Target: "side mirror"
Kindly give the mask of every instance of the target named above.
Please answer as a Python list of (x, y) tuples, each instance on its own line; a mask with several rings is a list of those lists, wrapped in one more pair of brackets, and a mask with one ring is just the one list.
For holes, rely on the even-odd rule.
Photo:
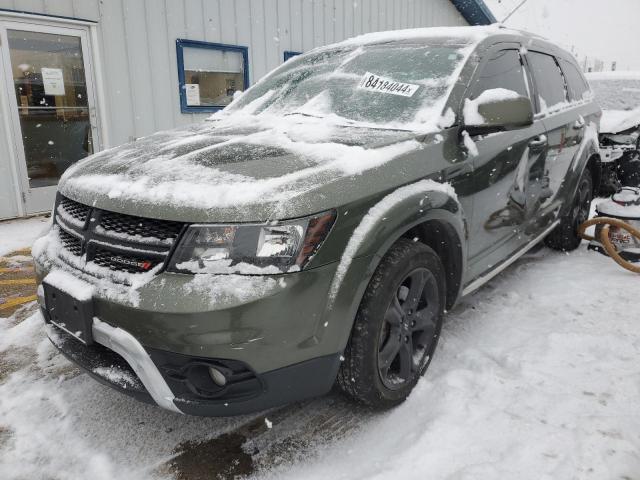
[(533, 124), (533, 109), (530, 99), (519, 95), (515, 92), (504, 89), (492, 89), (484, 91), (476, 100), (466, 99), (463, 112), (465, 126), (475, 131), (496, 131), (509, 130), (524, 127)]

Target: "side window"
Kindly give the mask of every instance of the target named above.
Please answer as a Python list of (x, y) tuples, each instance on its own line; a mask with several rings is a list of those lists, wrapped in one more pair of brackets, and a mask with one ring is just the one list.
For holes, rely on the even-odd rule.
[(570, 96), (572, 101), (579, 101), (584, 99), (586, 93), (590, 91), (590, 89), (583, 76), (576, 66), (572, 63), (565, 60), (561, 60), (561, 66), (568, 84)]
[(520, 56), (517, 50), (503, 50), (494, 54), (485, 65), (481, 73), (472, 89), (472, 99), (476, 98), (487, 90), (501, 88), (513, 91), (524, 97), (529, 97), (528, 89), (524, 71)]
[(562, 73), (554, 57), (550, 55), (537, 52), (529, 51), (527, 56), (537, 88), (540, 102), (541, 112), (545, 110), (568, 100), (565, 83)]

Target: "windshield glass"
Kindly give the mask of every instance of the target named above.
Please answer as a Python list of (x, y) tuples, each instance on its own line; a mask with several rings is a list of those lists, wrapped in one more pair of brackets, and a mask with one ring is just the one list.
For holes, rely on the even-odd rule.
[(386, 44), (331, 49), (296, 57), (270, 74), (243, 95), (240, 99), (226, 110), (230, 112), (242, 109), (253, 114), (265, 112), (279, 115), (294, 114), (323, 117), (334, 115), (348, 121), (399, 125), (415, 121), (422, 122), (442, 112), (443, 102), (458, 66), (465, 58), (460, 45), (445, 45), (431, 46), (411, 44), (393, 45)]
[(590, 84), (594, 92), (596, 99), (603, 109), (610, 110), (625, 110), (629, 111), (640, 107), (640, 79), (604, 79), (602, 80), (590, 80)]

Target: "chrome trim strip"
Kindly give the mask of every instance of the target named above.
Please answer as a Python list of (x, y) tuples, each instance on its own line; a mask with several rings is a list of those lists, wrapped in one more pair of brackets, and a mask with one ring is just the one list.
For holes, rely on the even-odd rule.
[(174, 403), (174, 395), (144, 348), (132, 335), (122, 329), (113, 327), (94, 317), (92, 329), (94, 340), (119, 354), (126, 360), (135, 372), (155, 402), (161, 407), (174, 412), (182, 413)]
[(465, 287), (462, 293), (462, 296), (466, 296), (479, 288), (511, 265), (548, 235), (561, 221), (557, 220), (542, 233), (510, 258), (496, 267), (496, 268), (483, 276), (475, 280)]

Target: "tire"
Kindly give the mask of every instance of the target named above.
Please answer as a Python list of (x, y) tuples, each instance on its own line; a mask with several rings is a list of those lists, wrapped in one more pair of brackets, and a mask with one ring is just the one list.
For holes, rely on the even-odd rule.
[(565, 216), (561, 218), (560, 224), (545, 238), (545, 243), (549, 248), (562, 251), (572, 251), (578, 248), (582, 240), (578, 233), (578, 227), (589, 218), (591, 204), (593, 197), (593, 179), (590, 170), (587, 168), (580, 179), (576, 193), (569, 211)]
[[(362, 299), (338, 375), (337, 382), (340, 388), (355, 400), (377, 408), (389, 408), (404, 401), (426, 370), (432, 358), (440, 335), (446, 300), (446, 284), (444, 268), (437, 254), (426, 245), (406, 239), (401, 239), (392, 246), (377, 268)], [(417, 297), (412, 294), (419, 291), (422, 283), (422, 291)]]

